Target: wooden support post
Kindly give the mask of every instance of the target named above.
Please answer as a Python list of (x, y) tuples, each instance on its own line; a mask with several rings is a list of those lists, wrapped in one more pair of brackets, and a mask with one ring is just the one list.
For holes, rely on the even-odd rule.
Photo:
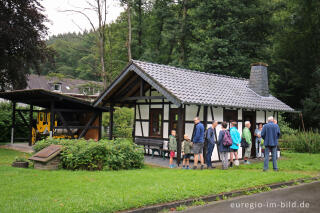
[(54, 103), (55, 102), (51, 101), (50, 110), (50, 130), (49, 130), (50, 132), (49, 135), (51, 139), (53, 136), (54, 121)]
[(132, 134), (133, 142), (135, 142), (135, 138), (136, 124), (136, 107), (137, 107), (135, 103), (134, 108), (134, 114), (133, 125), (133, 129)]
[(32, 146), (32, 136), (33, 120), (33, 105), (30, 105), (29, 116), (29, 146)]
[(184, 121), (183, 116), (183, 106), (182, 104), (179, 108), (178, 113), (178, 136), (177, 140), (178, 138), (177, 145), (177, 164), (179, 167), (181, 160), (181, 148), (182, 148), (181, 146), (183, 138)]
[(111, 103), (110, 107), (110, 111), (109, 124), (109, 140), (112, 140), (113, 136), (113, 117), (114, 107)]
[(11, 144), (15, 143), (14, 142), (15, 125), (15, 120), (16, 106), (16, 102), (12, 102), (12, 120), (11, 135)]
[[(206, 132), (207, 127), (207, 123), (208, 111), (208, 106), (204, 106), (203, 117), (203, 121), (204, 129)], [(206, 140), (205, 139), (204, 143), (203, 152), (204, 161), (206, 161), (207, 144)]]
[(98, 127), (99, 125), (98, 134), (98, 140), (101, 140), (102, 136), (102, 111), (100, 111), (98, 115), (99, 116), (99, 120), (98, 118), (99, 122)]

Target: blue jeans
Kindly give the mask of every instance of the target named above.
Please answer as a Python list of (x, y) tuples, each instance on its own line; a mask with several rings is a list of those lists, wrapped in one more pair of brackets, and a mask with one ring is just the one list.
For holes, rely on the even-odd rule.
[(274, 170), (278, 170), (277, 163), (277, 146), (266, 146), (265, 149), (265, 153), (264, 166), (264, 170), (268, 170), (269, 166), (269, 153), (271, 150), (273, 164), (273, 168)]
[(208, 142), (206, 159), (207, 167), (212, 167), (211, 157), (212, 155), (215, 144), (213, 144), (209, 142)]

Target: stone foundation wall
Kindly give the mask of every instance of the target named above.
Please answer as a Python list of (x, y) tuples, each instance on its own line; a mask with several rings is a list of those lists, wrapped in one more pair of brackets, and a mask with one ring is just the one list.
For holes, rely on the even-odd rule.
[(60, 157), (58, 156), (57, 156), (45, 163), (37, 161), (34, 161), (34, 167), (35, 169), (46, 170), (57, 170), (59, 166), (60, 161)]

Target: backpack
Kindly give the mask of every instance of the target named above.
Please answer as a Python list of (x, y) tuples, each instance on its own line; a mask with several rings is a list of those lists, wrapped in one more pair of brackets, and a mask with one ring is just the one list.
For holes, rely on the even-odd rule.
[(230, 134), (230, 132), (226, 130), (224, 136), (223, 141), (223, 145), (226, 146), (231, 146), (232, 144), (232, 140)]

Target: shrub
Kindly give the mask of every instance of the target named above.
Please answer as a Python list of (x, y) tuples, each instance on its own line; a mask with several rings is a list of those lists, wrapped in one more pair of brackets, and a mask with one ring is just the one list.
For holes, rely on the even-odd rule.
[(61, 164), (62, 168), (73, 170), (115, 170), (137, 168), (142, 168), (144, 158), (143, 149), (135, 144), (131, 140), (125, 139), (118, 139), (114, 141), (106, 140), (101, 140), (97, 142), (90, 140), (78, 139), (80, 140), (60, 139), (43, 139), (45, 140), (38, 141), (34, 147), (36, 152), (52, 144), (64, 145), (61, 154)]
[[(114, 130), (113, 134), (115, 137), (126, 138), (131, 138), (132, 136), (133, 124), (134, 114), (134, 110), (130, 108), (122, 107), (123, 108), (117, 107), (115, 107), (114, 116), (113, 118), (114, 122)], [(103, 122), (103, 126), (109, 126), (109, 113), (103, 113), (103, 117), (102, 122)]]
[(293, 135), (283, 135), (281, 140), (280, 147), (283, 148), (288, 148), (292, 149), (297, 152), (301, 152), (320, 153), (320, 134), (317, 132), (310, 131), (306, 132), (299, 132)]

